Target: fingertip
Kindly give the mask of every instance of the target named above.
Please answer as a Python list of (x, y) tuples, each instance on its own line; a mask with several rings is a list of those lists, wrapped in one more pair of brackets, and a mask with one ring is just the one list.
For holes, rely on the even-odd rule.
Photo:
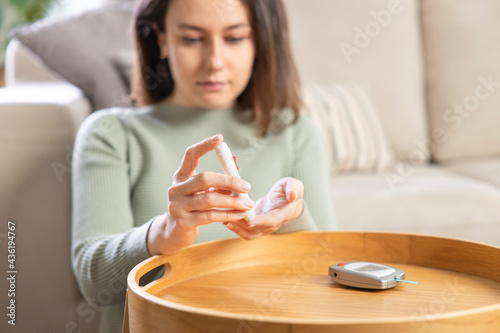
[(222, 134), (216, 134), (218, 135), (214, 135), (211, 139), (212, 142), (214, 143), (218, 143), (223, 141), (223, 137)]
[(290, 202), (294, 202), (297, 197), (297, 192), (294, 190), (290, 190), (292, 191), (287, 192), (287, 200)]
[(251, 184), (246, 181), (242, 180), (241, 185), (242, 190), (246, 191), (244, 192), (249, 192), (251, 189)]

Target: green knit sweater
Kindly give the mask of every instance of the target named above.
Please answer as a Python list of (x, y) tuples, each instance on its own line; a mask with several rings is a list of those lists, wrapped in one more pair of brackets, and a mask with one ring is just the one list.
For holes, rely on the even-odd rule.
[[(90, 303), (100, 305), (101, 318), (99, 333), (121, 333), (122, 326), (127, 275), (132, 268), (150, 256), (146, 243), (148, 229), (154, 217), (165, 213), (167, 209), (167, 190), (172, 184), (172, 177), (179, 165), (187, 147), (207, 137), (220, 133), (236, 157), (241, 176), (253, 186), (249, 194), (254, 201), (266, 194), (274, 183), (283, 177), (290, 176), (301, 180), (305, 187), (304, 196), (305, 210), (299, 218), (282, 226), (277, 233), (311, 229), (332, 230), (336, 228), (333, 212), (328, 169), (321, 138), (312, 121), (302, 115), (297, 122), (283, 131), (274, 131), (266, 138), (257, 138), (255, 123), (242, 121), (234, 109), (216, 109), (211, 110), (185, 107), (165, 103), (139, 108), (114, 108), (95, 112), (86, 119), (78, 132), (73, 153), (72, 174), (72, 264), (81, 292)], [(196, 243), (238, 236), (220, 222), (201, 226)], [(197, 172), (210, 171), (223, 173), (215, 155), (212, 151), (201, 159)]]

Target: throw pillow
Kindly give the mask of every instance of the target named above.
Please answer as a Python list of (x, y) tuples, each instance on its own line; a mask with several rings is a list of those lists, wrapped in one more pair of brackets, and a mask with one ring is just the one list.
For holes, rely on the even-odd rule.
[(308, 84), (304, 86), (303, 96), (306, 106), (305, 110), (316, 122), (325, 142), (332, 173), (364, 172), (381, 173), (391, 168), (395, 161), (395, 155), (388, 143), (379, 120), (377, 111), (371, 99), (366, 85), (351, 82), (343, 84)]
[(47, 66), (78, 87), (86, 94), (93, 106), (94, 110), (122, 104), (129, 90), (114, 62), (119, 55), (125, 49), (132, 49), (132, 33), (131, 26), (133, 4), (129, 3), (121, 3), (108, 6), (63, 18), (47, 18), (31, 24), (15, 28), (11, 31), (10, 36), (18, 39), (39, 57)]

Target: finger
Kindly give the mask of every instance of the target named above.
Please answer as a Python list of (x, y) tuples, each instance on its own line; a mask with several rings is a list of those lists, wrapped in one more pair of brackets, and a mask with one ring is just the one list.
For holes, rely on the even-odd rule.
[(209, 190), (211, 187), (227, 191), (231, 191), (242, 193), (248, 193), (251, 187), (249, 183), (237, 177), (222, 174), (214, 172), (203, 172), (193, 176), (182, 186), (182, 195), (191, 195), (195, 193)]
[(288, 178), (287, 177), (285, 187), (284, 185), (285, 193), (286, 197), (289, 202), (294, 202), (294, 201), (302, 199), (303, 195), (304, 187), (302, 182), (301, 181), (294, 178)]
[(245, 217), (246, 211), (230, 210), (217, 210), (207, 210), (195, 212), (190, 213), (189, 223), (190, 223), (192, 227), (195, 227), (208, 224), (215, 222), (228, 221), (236, 221), (241, 219)]
[(220, 189), (211, 187), (208, 191), (209, 192), (213, 193), (217, 193), (225, 195), (231, 195), (233, 192), (229, 190)]
[(267, 235), (279, 229), (279, 227), (283, 224), (282, 219), (281, 213), (277, 212), (273, 212), (263, 215), (257, 216), (253, 222), (249, 223), (242, 219), (242, 220), (227, 222), (222, 223), (241, 237), (245, 239), (254, 239), (264, 235)]
[(223, 140), (221, 133), (216, 135), (205, 139), (187, 148), (185, 152), (179, 168), (176, 172), (174, 176), (177, 182), (182, 182), (195, 175), (196, 173), (196, 167), (198, 166), (200, 158), (221, 144)]
[(205, 190), (193, 193), (192, 195), (197, 195), (205, 193), (217, 193), (225, 195), (230, 195), (234, 192), (227, 190), (219, 189), (211, 187), (207, 190)]
[(236, 223), (234, 222), (224, 222), (224, 226), (225, 224), (229, 229), (242, 238), (246, 240), (249, 240), (257, 238), (261, 235), (248, 230), (242, 227)]
[(294, 215), (296, 211), (301, 204), (302, 200), (296, 200), (295, 202), (287, 204), (279, 209), (273, 210), (261, 215), (257, 215), (255, 220), (253, 222), (254, 228), (258, 230), (262, 230), (275, 229), (290, 220), (290, 216)]
[(193, 196), (187, 196), (183, 201), (183, 209), (191, 212), (195, 211), (199, 211), (217, 208), (227, 209), (242, 210), (247, 211), (254, 207), (254, 203), (251, 199), (240, 197), (230, 196), (222, 194), (216, 193), (211, 193), (207, 192)]
[(263, 230), (272, 229), (282, 224), (287, 214), (286, 213), (284, 208), (279, 210), (274, 210), (262, 215), (257, 215), (255, 220), (252, 222), (253, 227), (248, 226), (249, 229), (258, 230)]

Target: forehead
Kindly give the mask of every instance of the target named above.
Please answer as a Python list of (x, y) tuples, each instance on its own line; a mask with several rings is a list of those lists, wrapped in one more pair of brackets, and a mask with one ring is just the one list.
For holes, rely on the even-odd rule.
[(177, 28), (179, 24), (186, 24), (200, 27), (207, 30), (212, 30), (223, 29), (229, 26), (237, 24), (245, 23), (249, 24), (250, 21), (249, 12), (243, 0), (172, 0), (169, 6), (166, 18), (166, 26)]

